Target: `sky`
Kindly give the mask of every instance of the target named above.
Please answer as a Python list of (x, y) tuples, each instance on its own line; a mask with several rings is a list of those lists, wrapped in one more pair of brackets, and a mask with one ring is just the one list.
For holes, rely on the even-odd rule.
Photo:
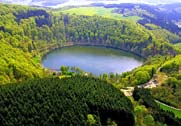
[(94, 2), (99, 2), (97, 3), (101, 2), (109, 4), (112, 3), (118, 3), (116, 4), (121, 3), (140, 3), (155, 4), (165, 4), (172, 3), (181, 2), (181, 0), (69, 0), (69, 2), (67, 3), (72, 4), (70, 3), (79, 4), (85, 4), (91, 2), (89, 3)]
[[(51, 7), (55, 8), (59, 7), (73, 5), (87, 5), (93, 3), (99, 3), (112, 4), (127, 3), (143, 3), (155, 5), (158, 4), (167, 4), (172, 3), (181, 2), (181, 0), (67, 0), (68, 2), (62, 4), (58, 4), (53, 6), (48, 6)], [(44, 2), (48, 2), (61, 1), (63, 0), (0, 0), (0, 2), (8, 1), (11, 2), (18, 4), (31, 5), (35, 5), (42, 6), (43, 1)], [(37, 2), (32, 2), (32, 1), (36, 1)]]

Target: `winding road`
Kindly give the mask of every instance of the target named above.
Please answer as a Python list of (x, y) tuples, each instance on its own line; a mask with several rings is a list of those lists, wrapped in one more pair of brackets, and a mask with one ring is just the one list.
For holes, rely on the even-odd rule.
[[(154, 88), (158, 86), (160, 82), (159, 82), (158, 78), (159, 80), (159, 76), (155, 75), (151, 78), (151, 80), (144, 84), (137, 86), (140, 88)], [(125, 89), (121, 89), (121, 90), (125, 95), (126, 96), (132, 96), (132, 92), (134, 91), (134, 87), (126, 87)], [(156, 102), (168, 107), (175, 110), (180, 111), (181, 111), (181, 109), (176, 108), (172, 106), (170, 106), (157, 100), (155, 100)], [(163, 75), (163, 80), (166, 80), (167, 78), (166, 74), (164, 77)], [(161, 67), (159, 67), (156, 72), (157, 73), (160, 71)]]

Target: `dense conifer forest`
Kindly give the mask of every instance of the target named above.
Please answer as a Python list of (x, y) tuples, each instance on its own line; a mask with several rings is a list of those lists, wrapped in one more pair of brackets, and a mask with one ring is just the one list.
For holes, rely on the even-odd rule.
[(15, 124), (18, 125), (59, 125), (59, 124), (67, 126), (68, 125), (90, 125), (93, 123), (92, 125), (108, 125), (112, 123), (115, 123), (119, 125), (123, 125), (132, 126), (134, 123), (133, 107), (131, 101), (122, 93), (111, 85), (104, 81), (98, 79), (86, 77), (76, 76), (68, 79), (50, 78), (40, 79), (28, 81), (18, 84), (13, 84), (6, 86), (1, 86), (0, 89), (0, 107), (0, 121), (1, 125), (7, 126)]

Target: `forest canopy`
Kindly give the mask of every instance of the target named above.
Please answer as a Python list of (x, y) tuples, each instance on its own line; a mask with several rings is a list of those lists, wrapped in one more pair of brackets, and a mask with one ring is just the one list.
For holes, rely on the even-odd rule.
[[(71, 42), (73, 44), (104, 45), (112, 47), (131, 52), (140, 56), (144, 57), (153, 56), (158, 54), (163, 55), (176, 55), (177, 51), (167, 40), (161, 39), (156, 39), (155, 35), (147, 29), (139, 24), (132, 22), (127, 21), (110, 19), (97, 16), (88, 16), (60, 14), (59, 15), (52, 13), (53, 10), (40, 9), (36, 8), (13, 5), (0, 4), (0, 41), (2, 44), (0, 50), (0, 62), (2, 62), (5, 67), (1, 68), (0, 79), (1, 84), (22, 80), (26, 80), (27, 76), (31, 78), (38, 77), (42, 77), (42, 68), (43, 67), (39, 66), (41, 56), (48, 51), (62, 46), (67, 45)], [(15, 58), (21, 57), (22, 62), (15, 61), (14, 63), (15, 71), (12, 70), (11, 62), (4, 61), (3, 53), (5, 53), (8, 60), (12, 60)], [(7, 54), (6, 52), (7, 50), (15, 50), (18, 54), (14, 55), (9, 51)], [(36, 59), (37, 55), (41, 55), (39, 60), (33, 60)], [(20, 74), (22, 75), (17, 75), (17, 70), (21, 71)], [(26, 69), (19, 70), (19, 66)], [(150, 78), (147, 73), (147, 80)], [(11, 71), (4, 70), (8, 68)], [(27, 65), (29, 68), (27, 71)], [(145, 80), (141, 81), (145, 83)]]
[(49, 78), (39, 79), (28, 81), (18, 84), (12, 84), (4, 86), (0, 86), (0, 122), (2, 126), (8, 126), (13, 124), (20, 125), (77, 125), (89, 125), (88, 117), (94, 119), (94, 125), (106, 125), (108, 120), (115, 123), (119, 125), (125, 125), (130, 126), (134, 125), (134, 121), (133, 108), (131, 101), (122, 93), (111, 85), (104, 81), (98, 79), (87, 77), (76, 76), (71, 78), (62, 79), (54, 78)]

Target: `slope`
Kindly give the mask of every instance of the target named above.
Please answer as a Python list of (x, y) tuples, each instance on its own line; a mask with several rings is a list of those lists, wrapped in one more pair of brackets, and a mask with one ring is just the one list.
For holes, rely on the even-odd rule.
[(83, 125), (90, 125), (89, 118), (91, 114), (94, 121), (93, 125), (107, 125), (108, 119), (110, 123), (115, 123), (119, 125), (125, 125), (130, 126), (134, 125), (133, 107), (131, 101), (122, 93), (111, 85), (104, 81), (98, 79), (86, 77), (77, 76), (70, 78), (63, 79), (53, 78), (47, 78), (28, 81), (20, 84), (15, 84), (3, 86), (0, 86), (0, 122), (2, 126), (8, 126), (12, 124), (21, 125), (39, 125), (43, 126), (50, 125), (72, 125), (76, 126)]

